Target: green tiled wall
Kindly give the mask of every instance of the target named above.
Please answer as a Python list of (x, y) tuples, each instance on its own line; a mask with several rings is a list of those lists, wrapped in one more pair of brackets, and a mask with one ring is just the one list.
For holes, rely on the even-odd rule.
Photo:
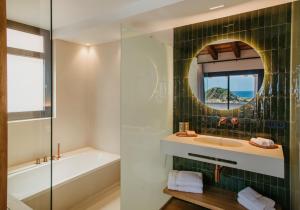
[[(285, 4), (279, 6), (268, 8), (228, 17), (181, 27), (174, 29), (174, 103), (173, 107), (174, 111), (174, 132), (178, 132), (178, 123), (181, 121), (190, 121), (190, 127), (200, 133), (219, 136), (225, 136), (243, 139), (250, 139), (250, 137), (260, 136), (267, 137), (274, 139), (276, 143), (283, 145), (285, 160), (285, 179), (278, 178), (241, 170), (226, 168), (222, 171), (221, 183), (216, 184), (213, 179), (214, 165), (182, 158), (174, 157), (174, 169), (183, 170), (191, 170), (204, 172), (205, 178), (205, 182), (217, 186), (234, 191), (238, 191), (246, 186), (250, 186), (263, 194), (272, 198), (282, 205), (285, 209), (289, 209), (289, 112), (290, 100), (289, 96), (290, 74), (291, 11), (291, 4)], [(250, 44), (259, 52), (265, 64), (265, 79), (262, 89), (254, 100), (247, 105), (237, 110), (222, 111), (214, 110), (205, 106), (194, 97), (188, 83), (188, 72), (191, 61), (198, 51), (207, 44), (214, 41), (227, 38), (238, 39)], [(229, 125), (221, 127), (216, 126), (220, 116), (233, 117), (239, 117), (239, 126), (233, 127)]]

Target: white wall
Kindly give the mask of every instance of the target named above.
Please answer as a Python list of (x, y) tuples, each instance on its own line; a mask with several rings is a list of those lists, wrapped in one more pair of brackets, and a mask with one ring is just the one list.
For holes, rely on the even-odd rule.
[(62, 152), (76, 149), (87, 145), (89, 138), (88, 95), (88, 77), (89, 73), (88, 62), (88, 48), (84, 46), (59, 40), (55, 40), (54, 45), (54, 66), (56, 74), (56, 110), (55, 117), (53, 121), (53, 139), (54, 151), (56, 151), (56, 144), (61, 143)]
[[(56, 143), (60, 141), (62, 151), (68, 151), (88, 145), (88, 122), (87, 81), (88, 75), (87, 60), (88, 52), (87, 47), (58, 40), (54, 42), (54, 55), (55, 61), (53, 66), (56, 76), (56, 117), (53, 121), (53, 138), (54, 152), (56, 152)], [(15, 165), (34, 160), (45, 155), (50, 155), (51, 141), (51, 123), (49, 119), (41, 119), (37, 120), (31, 120), (15, 122), (10, 122), (8, 126), (8, 162), (9, 166)]]
[(51, 129), (51, 123), (49, 119), (45, 119), (41, 120), (35, 120), (16, 122), (8, 122), (8, 165), (10, 166), (15, 165), (33, 160), (34, 160), (38, 157), (42, 157), (50, 154), (51, 143), (50, 139)]
[(120, 48), (120, 41), (115, 42), (89, 47), (89, 63), (90, 69), (89, 92), (90, 130), (90, 140), (89, 144), (94, 147), (106, 151), (119, 154), (120, 152), (120, 61), (121, 57)]
[[(55, 87), (55, 117), (53, 121), (53, 145), (54, 153), (56, 153), (56, 144), (61, 143), (62, 152), (69, 151), (86, 146), (92, 146), (96, 148), (115, 153), (120, 153), (120, 43), (118, 42), (89, 47), (59, 40), (54, 40), (54, 57)], [(10, 122), (8, 127), (9, 137), (8, 153), (9, 157), (9, 166), (15, 165), (34, 160), (38, 157), (42, 157), (50, 154), (50, 145), (51, 123), (49, 119)]]

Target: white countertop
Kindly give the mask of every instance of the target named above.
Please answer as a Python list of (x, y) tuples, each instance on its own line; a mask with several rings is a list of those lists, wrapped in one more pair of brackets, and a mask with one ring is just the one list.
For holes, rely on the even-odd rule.
[[(202, 144), (200, 145), (204, 147), (216, 148), (220, 148), (223, 150), (225, 150), (237, 152), (250, 154), (269, 157), (276, 158), (284, 160), (283, 150), (281, 144), (280, 146), (279, 144), (277, 149), (265, 149), (253, 146), (254, 145), (249, 144), (249, 141), (237, 139), (228, 138), (220, 137), (216, 137), (214, 138), (219, 138), (225, 141), (227, 141), (226, 140), (237, 141), (243, 145), (240, 147), (225, 147), (216, 145)], [(163, 139), (163, 140), (167, 141), (193, 145), (198, 146), (200, 143), (194, 140), (196, 138), (206, 137), (206, 135), (198, 135), (198, 137), (179, 137), (174, 134), (170, 135)]]
[(186, 158), (218, 165), (230, 167), (277, 177), (284, 178), (284, 157), (282, 147), (280, 144), (277, 149), (265, 149), (253, 146), (248, 141), (237, 139), (218, 137), (203, 135), (199, 135), (196, 137), (179, 137), (174, 134), (161, 140), (161, 150), (164, 154)]

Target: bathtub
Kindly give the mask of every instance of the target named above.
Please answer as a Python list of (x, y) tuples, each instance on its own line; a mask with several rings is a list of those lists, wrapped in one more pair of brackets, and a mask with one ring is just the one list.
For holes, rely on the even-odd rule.
[[(91, 148), (84, 148), (79, 150), (74, 151), (63, 154), (61, 160), (55, 160), (52, 162), (53, 170), (52, 181), (53, 209), (62, 210), (68, 209), (95, 194), (102, 191), (119, 182), (120, 178), (120, 156)], [(50, 203), (50, 193), (51, 177), (50, 173), (51, 169), (51, 164), (48, 162), (37, 165), (35, 164), (25, 164), (9, 169), (8, 180), (8, 193), (12, 196), (22, 201), (33, 209), (49, 209)]]

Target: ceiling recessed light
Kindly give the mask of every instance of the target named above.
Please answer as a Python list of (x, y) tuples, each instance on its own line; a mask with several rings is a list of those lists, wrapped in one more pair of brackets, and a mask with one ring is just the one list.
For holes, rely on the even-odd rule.
[(223, 5), (217, 5), (219, 6), (215, 6), (208, 9), (212, 10), (219, 9), (219, 8), (223, 8), (225, 6)]

